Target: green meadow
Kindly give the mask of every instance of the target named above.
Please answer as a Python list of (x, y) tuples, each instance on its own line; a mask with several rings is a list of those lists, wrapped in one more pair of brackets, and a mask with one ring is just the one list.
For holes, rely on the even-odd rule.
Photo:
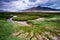
[(38, 12), (24, 12), (18, 13), (14, 12), (13, 14), (13, 12), (9, 13), (10, 12), (3, 12), (5, 13), (0, 13), (0, 40), (60, 40), (60, 14), (58, 13), (45, 13), (43, 12), (44, 13)]

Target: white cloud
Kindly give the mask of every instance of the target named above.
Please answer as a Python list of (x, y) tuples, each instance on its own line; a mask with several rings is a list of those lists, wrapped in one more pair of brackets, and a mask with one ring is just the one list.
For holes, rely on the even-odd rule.
[[(4, 5), (3, 6), (2, 9), (0, 9), (0, 10), (4, 10), (4, 11), (19, 11), (20, 10), (21, 11), (21, 10), (24, 10), (32, 7), (37, 7), (39, 4), (43, 4), (47, 2), (47, 0), (38, 0), (35, 2), (32, 3), (32, 2), (29, 2), (29, 0), (17, 0), (17, 1), (3, 2)], [(44, 1), (45, 1), (45, 2)], [(25, 3), (24, 3), (25, 2)], [(44, 3), (43, 3), (44, 2)]]
[[(43, 5), (42, 7), (45, 7), (46, 6), (47, 7), (59, 9), (58, 8), (60, 9), (60, 6), (59, 6), (60, 4), (57, 4), (59, 0), (38, 0), (36, 2), (29, 2), (29, 0), (16, 0), (16, 1), (10, 1), (10, 2), (2, 2), (4, 4), (2, 7), (2, 8), (0, 8), (0, 10), (3, 10), (3, 11), (9, 11), (9, 12), (18, 12), (18, 11), (22, 11), (22, 10), (29, 9), (29, 8), (36, 7), (40, 5), (40, 6)], [(47, 4), (52, 3), (53, 5), (48, 6)], [(53, 4), (52, 2), (56, 2), (56, 4)], [(57, 8), (57, 7), (59, 7)], [(58, 6), (57, 6), (58, 5)]]
[(51, 0), (47, 2), (47, 3), (39, 6), (43, 7), (47, 7), (55, 9), (60, 9), (60, 0)]
[(8, 3), (4, 2), (5, 5), (3, 5), (3, 9), (5, 9), (6, 11), (15, 10), (13, 11), (23, 10), (31, 7), (26, 6), (28, 5), (26, 4), (25, 4), (20, 1), (12, 1)]

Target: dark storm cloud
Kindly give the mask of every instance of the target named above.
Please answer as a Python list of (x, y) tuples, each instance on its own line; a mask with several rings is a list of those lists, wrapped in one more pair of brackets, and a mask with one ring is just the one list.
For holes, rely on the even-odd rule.
[(0, 10), (12, 12), (18, 12), (19, 10), (19, 12), (23, 10), (30, 9), (30, 8), (39, 6), (43, 7), (47, 7), (55, 9), (60, 9), (60, 0), (0, 0)]

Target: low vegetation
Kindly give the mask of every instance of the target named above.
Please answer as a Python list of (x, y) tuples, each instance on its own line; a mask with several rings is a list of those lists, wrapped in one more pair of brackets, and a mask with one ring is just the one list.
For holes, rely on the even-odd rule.
[(21, 15), (23, 16), (19, 16), (15, 18), (13, 18), (13, 20), (18, 21), (25, 21), (35, 19), (40, 17), (38, 16), (33, 16), (25, 15)]
[[(39, 14), (35, 13), (35, 15), (32, 11), (32, 13), (18, 13), (14, 14), (16, 13), (12, 14), (14, 13), (8, 14), (10, 13), (5, 14), (1, 15), (3, 14), (0, 14), (0, 40), (59, 40), (60, 38), (59, 39), (60, 35), (60, 14), (52, 14), (48, 13), (50, 14), (46, 13), (48, 14), (42, 13), (43, 14), (37, 13)], [(7, 19), (11, 18), (12, 16), (13, 20), (12, 18), (13, 21), (19, 21), (17, 22), (22, 21), (26, 21), (27, 22), (29, 26), (20, 26), (17, 24), (16, 23), (16, 22), (15, 23), (7, 22)], [(43, 18), (44, 19), (35, 20), (39, 18)], [(15, 18), (13, 18), (13, 16), (18, 16)]]
[[(60, 25), (59, 24), (60, 24), (60, 22), (57, 22), (57, 20), (53, 20), (52, 22), (51, 20), (46, 20), (46, 21), (35, 21), (35, 20), (33, 20), (32, 21), (30, 20), (30, 21), (28, 21), (29, 22), (29, 25), (31, 25), (31, 26), (26, 26), (24, 27), (24, 26), (20, 26), (20, 27), (18, 27), (17, 29), (19, 32), (21, 30), (23, 31), (23, 33), (20, 33), (18, 35), (16, 35), (17, 37), (22, 34), (29, 33), (26, 37), (27, 38), (29, 37), (29, 39), (28, 40), (32, 40), (35, 36), (36, 40), (45, 40), (45, 39), (48, 40), (49, 39), (49, 40), (53, 40), (54, 37), (56, 37), (57, 39), (58, 40), (58, 38), (60, 36), (59, 34), (60, 34), (59, 30), (60, 30)], [(41, 36), (41, 38), (39, 38), (39, 34)], [(51, 38), (50, 36), (52, 36)], [(43, 38), (41, 39), (41, 38)], [(32, 35), (32, 36), (31, 35)], [(55, 39), (54, 40), (55, 40)]]
[(10, 23), (4, 20), (0, 20), (0, 40), (6, 40), (7, 37), (11, 35), (14, 31), (14, 29), (12, 23)]

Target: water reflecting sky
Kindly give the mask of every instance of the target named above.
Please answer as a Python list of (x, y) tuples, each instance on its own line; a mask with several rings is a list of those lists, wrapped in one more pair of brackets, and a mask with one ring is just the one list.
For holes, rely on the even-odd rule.
[(42, 7), (46, 7), (54, 9), (58, 9), (56, 10), (60, 9), (60, 0), (0, 0), (0, 9), (1, 11), (14, 12), (18, 12), (19, 10), (19, 12), (23, 10), (29, 9), (33, 7), (38, 7), (38, 6)]

